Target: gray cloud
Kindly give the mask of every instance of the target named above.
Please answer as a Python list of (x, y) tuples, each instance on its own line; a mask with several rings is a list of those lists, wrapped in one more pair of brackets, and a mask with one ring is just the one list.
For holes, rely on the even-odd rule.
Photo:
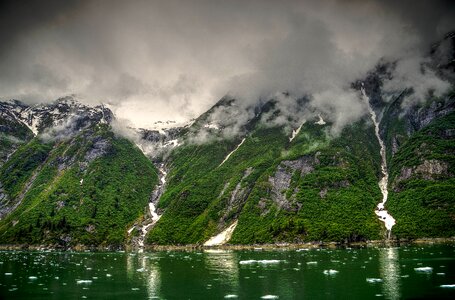
[[(89, 103), (106, 102), (120, 117), (128, 119), (137, 127), (146, 127), (158, 120), (175, 120), (180, 122), (200, 114), (227, 93), (239, 98), (239, 105), (248, 108), (260, 99), (265, 100), (286, 91), (296, 98), (307, 96), (316, 113), (322, 113), (339, 128), (364, 114), (364, 105), (350, 86), (351, 82), (364, 76), (382, 58), (397, 60), (412, 57), (410, 61), (397, 68), (397, 77), (387, 86), (391, 91), (402, 82), (412, 86), (422, 86), (422, 77), (408, 77), (426, 52), (429, 44), (438, 39), (448, 30), (454, 29), (455, 15), (451, 1), (381, 1), (377, 0), (325, 1), (208, 1), (204, 0), (184, 1), (96, 1), (9, 1), (0, 10), (0, 33), (2, 37), (0, 48), (0, 98), (19, 98), (31, 103), (49, 101), (68, 94), (76, 94)], [(305, 118), (301, 115), (294, 116), (294, 107), (288, 99), (278, 97), (282, 112), (290, 115), (294, 126)], [(446, 86), (432, 76), (428, 87), (442, 89)], [(237, 116), (241, 122), (251, 114), (247, 110), (246, 115)], [(427, 91), (415, 89), (417, 97)]]

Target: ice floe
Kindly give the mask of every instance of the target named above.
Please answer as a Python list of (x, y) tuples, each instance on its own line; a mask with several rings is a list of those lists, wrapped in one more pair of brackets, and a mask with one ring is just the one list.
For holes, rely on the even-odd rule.
[(322, 272), (326, 275), (337, 275), (335, 274), (339, 273), (339, 271), (331, 269), (327, 270), (325, 270)]
[(92, 282), (92, 280), (77, 280), (76, 283), (79, 284), (91, 284)]
[(242, 265), (255, 264), (278, 264), (284, 261), (282, 260), (243, 260), (238, 263)]
[(383, 280), (379, 278), (366, 278), (366, 281), (369, 283), (378, 283), (383, 282)]
[(279, 296), (275, 295), (265, 295), (260, 298), (262, 299), (279, 299)]
[(419, 273), (432, 273), (433, 269), (432, 267), (417, 267), (419, 268), (414, 268), (415, 271)]

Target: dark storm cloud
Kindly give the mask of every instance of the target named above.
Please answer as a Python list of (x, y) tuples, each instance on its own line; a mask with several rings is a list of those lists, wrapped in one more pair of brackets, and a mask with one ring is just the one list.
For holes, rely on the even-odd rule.
[(58, 26), (58, 23), (61, 22), (75, 14), (78, 10), (82, 8), (84, 1), (76, 0), (47, 0), (43, 1), (37, 0), (10, 0), (10, 1), (0, 1), (0, 37), (1, 35), (0, 53), (8, 49), (16, 40), (28, 32), (36, 30), (44, 26)]
[[(2, 4), (0, 11), (0, 31), (2, 42), (0, 46), (0, 98), (18, 98), (30, 102), (49, 101), (67, 94), (77, 94), (85, 102), (107, 102), (122, 117), (129, 119), (138, 126), (146, 126), (157, 120), (174, 119), (181, 121), (199, 114), (227, 93), (234, 94), (246, 107), (261, 98), (275, 97), (285, 90), (295, 97), (309, 95), (313, 105), (340, 126), (357, 118), (365, 112), (363, 105), (354, 91), (350, 89), (350, 82), (363, 77), (382, 58), (405, 61), (397, 69), (397, 78), (386, 86), (392, 91), (402, 83), (413, 85), (425, 82), (432, 83), (424, 87), (444, 89), (445, 85), (435, 77), (409, 76), (421, 62), (429, 44), (454, 28), (455, 16), (451, 1), (382, 1), (376, 0), (326, 1), (146, 1), (12, 1)], [(282, 100), (282, 111), (293, 112), (292, 103)]]

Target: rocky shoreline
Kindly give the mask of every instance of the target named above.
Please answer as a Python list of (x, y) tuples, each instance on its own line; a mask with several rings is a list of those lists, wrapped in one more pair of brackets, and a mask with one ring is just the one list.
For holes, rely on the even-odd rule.
[[(356, 247), (380, 247), (412, 245), (442, 244), (446, 243), (450, 244), (455, 243), (455, 237), (449, 238), (424, 238), (412, 240), (375, 240), (363, 242), (346, 243), (328, 242), (313, 242), (293, 244), (289, 243), (265, 244), (241, 245), (206, 246), (200, 245), (146, 245), (144, 251), (180, 251), (215, 250), (290, 250), (307, 249), (328, 248), (330, 249)], [(114, 252), (118, 251), (135, 252), (140, 250), (134, 247), (114, 245), (102, 246), (77, 245), (73, 247), (64, 247), (56, 245), (39, 245), (17, 244), (4, 244), (0, 246), (0, 251), (61, 251), (90, 252), (94, 251), (99, 252)]]

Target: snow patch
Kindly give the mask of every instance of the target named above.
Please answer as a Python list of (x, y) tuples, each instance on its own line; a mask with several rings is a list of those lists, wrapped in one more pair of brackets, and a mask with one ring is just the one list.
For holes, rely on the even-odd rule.
[(211, 123), (207, 123), (209, 124), (206, 124), (202, 127), (206, 128), (219, 130), (219, 126), (217, 124)]
[(218, 235), (214, 236), (204, 243), (204, 246), (213, 246), (222, 245), (228, 242), (232, 236), (233, 233), (237, 225), (238, 221), (237, 220), (227, 228), (220, 233)]
[(321, 116), (322, 115), (318, 115), (319, 119), (316, 123), (315, 121), (315, 124), (320, 125), (325, 125), (326, 123)]
[(220, 164), (219, 166), (223, 165), (235, 151), (237, 151), (242, 144), (244, 143), (245, 139), (244, 137), (238, 146), (237, 144), (237, 146), (234, 150), (230, 152)]
[(292, 131), (292, 135), (291, 136), (289, 139), (289, 140), (291, 143), (293, 139), (297, 136), (300, 131), (302, 127), (305, 123), (304, 121), (298, 128)]

